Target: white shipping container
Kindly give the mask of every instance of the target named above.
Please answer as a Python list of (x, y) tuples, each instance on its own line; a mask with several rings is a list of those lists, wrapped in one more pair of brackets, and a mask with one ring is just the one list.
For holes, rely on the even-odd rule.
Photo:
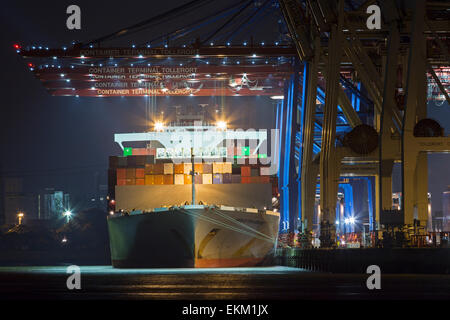
[(173, 174), (174, 172), (174, 168), (173, 163), (164, 163), (164, 174)]
[(184, 174), (190, 174), (190, 173), (192, 170), (192, 163), (184, 163)]
[(202, 183), (205, 184), (212, 184), (212, 174), (203, 174), (202, 181), (203, 179)]
[(270, 167), (260, 167), (260, 174), (261, 176), (265, 176), (270, 175)]
[(183, 185), (184, 183), (184, 174), (177, 174), (173, 175), (175, 176), (174, 180), (174, 184), (179, 185)]

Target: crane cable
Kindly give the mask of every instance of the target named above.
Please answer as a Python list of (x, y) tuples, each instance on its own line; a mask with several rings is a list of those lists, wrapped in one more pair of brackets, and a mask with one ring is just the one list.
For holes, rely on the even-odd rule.
[(243, 234), (265, 241), (272, 243), (274, 242), (274, 239), (266, 235), (262, 237), (258, 235), (239, 228), (225, 223), (213, 218), (208, 217), (204, 215), (187, 210), (182, 208), (178, 208), (181, 212), (199, 219), (202, 220), (224, 227), (227, 229), (235, 231), (239, 233)]

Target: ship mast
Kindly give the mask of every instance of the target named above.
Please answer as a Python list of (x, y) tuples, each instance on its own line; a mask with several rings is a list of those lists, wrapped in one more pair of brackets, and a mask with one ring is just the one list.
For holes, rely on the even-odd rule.
[(196, 199), (195, 194), (196, 196), (195, 181), (195, 169), (194, 158), (194, 154), (193, 147), (191, 147), (191, 161), (192, 169), (190, 173), (192, 176), (192, 203), (190, 204), (195, 205), (196, 203)]

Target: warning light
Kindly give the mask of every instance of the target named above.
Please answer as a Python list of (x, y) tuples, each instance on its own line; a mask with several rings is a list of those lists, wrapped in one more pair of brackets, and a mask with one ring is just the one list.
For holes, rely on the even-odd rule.
[(20, 49), (22, 47), (18, 44), (14, 44), (14, 48), (16, 49)]
[(28, 63), (28, 66), (31, 68), (35, 66), (31, 63)]

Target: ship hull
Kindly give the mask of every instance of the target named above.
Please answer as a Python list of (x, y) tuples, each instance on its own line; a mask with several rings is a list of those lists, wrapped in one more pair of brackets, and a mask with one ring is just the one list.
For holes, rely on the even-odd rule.
[(132, 214), (128, 216), (112, 217), (108, 219), (112, 264), (115, 268), (204, 268), (258, 266), (266, 264), (272, 257), (276, 243), (279, 223), (279, 215), (270, 211), (240, 210), (228, 207), (198, 206), (183, 206), (165, 210), (146, 213)]

